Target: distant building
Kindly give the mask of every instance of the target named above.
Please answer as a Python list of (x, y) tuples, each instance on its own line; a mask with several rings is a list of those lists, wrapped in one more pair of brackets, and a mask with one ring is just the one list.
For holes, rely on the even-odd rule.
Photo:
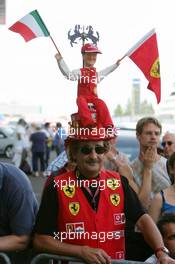
[(173, 122), (175, 122), (175, 92), (172, 92), (168, 97), (157, 106), (156, 111), (156, 116), (158, 116), (160, 120), (172, 123)]
[(140, 113), (140, 79), (133, 79), (132, 82), (132, 89), (131, 104), (131, 112), (132, 116), (139, 115)]
[(55, 111), (50, 112), (48, 111), (48, 107), (43, 105), (30, 105), (24, 104), (17, 102), (8, 102), (10, 103), (4, 102), (0, 102), (0, 117), (4, 115), (5, 116), (11, 118), (13, 117), (13, 119), (17, 120), (21, 117), (23, 117), (26, 121), (31, 122), (58, 122), (58, 121), (62, 123), (64, 126), (68, 124), (69, 119), (69, 115), (68, 118), (66, 115), (62, 116), (58, 113)]
[(24, 105), (17, 102), (11, 102), (7, 103), (3, 102), (0, 102), (0, 113), (3, 114), (11, 116), (21, 116), (25, 117), (32, 116), (32, 117), (40, 114), (40, 108), (39, 106), (31, 105)]
[(5, 8), (5, 0), (0, 0), (0, 24), (5, 24), (5, 19), (6, 21), (5, 17), (6, 15)]

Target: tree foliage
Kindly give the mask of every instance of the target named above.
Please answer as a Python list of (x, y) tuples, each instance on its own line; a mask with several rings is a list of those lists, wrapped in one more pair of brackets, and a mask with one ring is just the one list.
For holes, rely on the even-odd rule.
[[(123, 109), (122, 106), (119, 104), (117, 105), (114, 111), (114, 116), (118, 117), (119, 116), (128, 116), (132, 115), (132, 106), (131, 101), (129, 98), (127, 104)], [(140, 113), (138, 114), (145, 115), (154, 114), (154, 110), (152, 104), (147, 102), (147, 100), (143, 100), (145, 101), (141, 102), (140, 107)]]

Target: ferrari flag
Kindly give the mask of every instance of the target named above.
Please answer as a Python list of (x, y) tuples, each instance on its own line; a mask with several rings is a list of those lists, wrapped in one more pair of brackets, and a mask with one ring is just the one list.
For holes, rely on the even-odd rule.
[(45, 36), (45, 37), (50, 36), (50, 34), (44, 23), (37, 10), (34, 10), (22, 18), (10, 27), (8, 29), (12, 31), (18, 33), (24, 38), (26, 42), (31, 40), (35, 38)]
[(157, 39), (155, 30), (154, 29), (149, 32), (137, 43), (128, 51), (126, 55), (137, 65), (144, 74), (149, 83), (147, 88), (154, 92), (156, 96), (157, 99), (157, 103), (159, 103), (161, 99), (161, 90), (160, 71), (159, 54), (158, 52)]

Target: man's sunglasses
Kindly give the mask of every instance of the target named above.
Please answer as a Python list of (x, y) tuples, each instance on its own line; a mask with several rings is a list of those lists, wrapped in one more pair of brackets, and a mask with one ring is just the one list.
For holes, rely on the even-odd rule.
[(94, 147), (88, 146), (89, 145), (85, 145), (81, 147), (80, 150), (82, 154), (87, 155), (91, 154), (94, 149), (96, 153), (97, 154), (104, 154), (106, 152), (106, 148), (104, 146), (100, 146), (98, 145)]
[(161, 143), (162, 147), (165, 147), (167, 143), (168, 146), (170, 146), (174, 143), (171, 141), (166, 141)]

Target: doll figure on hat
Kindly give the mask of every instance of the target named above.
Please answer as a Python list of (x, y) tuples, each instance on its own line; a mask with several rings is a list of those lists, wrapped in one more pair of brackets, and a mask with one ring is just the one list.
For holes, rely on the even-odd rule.
[(98, 126), (105, 127), (113, 127), (113, 123), (108, 109), (104, 101), (98, 98), (97, 91), (97, 84), (105, 77), (112, 72), (119, 66), (120, 60), (119, 60), (114, 64), (103, 70), (98, 73), (94, 67), (97, 58), (97, 54), (102, 54), (98, 47), (91, 43), (87, 43), (82, 47), (81, 51), (83, 58), (83, 68), (71, 71), (69, 69), (62, 57), (59, 51), (55, 56), (57, 60), (60, 70), (64, 76), (68, 79), (73, 81), (77, 80), (78, 82), (77, 102), (78, 108), (78, 116), (80, 120), (81, 126), (86, 127), (94, 127)]

